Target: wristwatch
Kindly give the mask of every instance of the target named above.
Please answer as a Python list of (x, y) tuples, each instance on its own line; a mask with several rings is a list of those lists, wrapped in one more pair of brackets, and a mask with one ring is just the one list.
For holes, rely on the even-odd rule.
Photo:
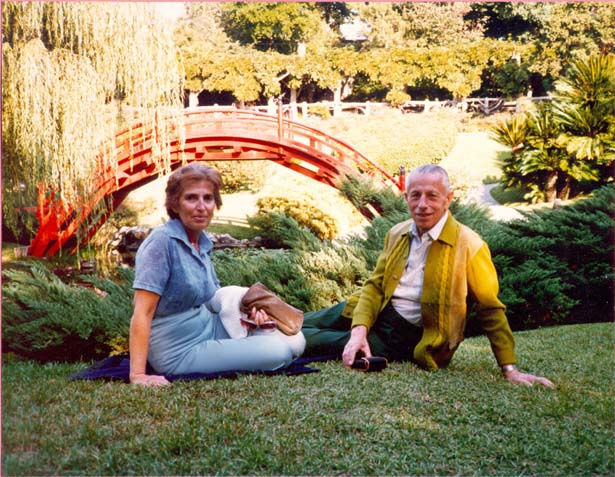
[(513, 364), (507, 364), (500, 367), (503, 374), (505, 374), (511, 371), (517, 370), (517, 366)]

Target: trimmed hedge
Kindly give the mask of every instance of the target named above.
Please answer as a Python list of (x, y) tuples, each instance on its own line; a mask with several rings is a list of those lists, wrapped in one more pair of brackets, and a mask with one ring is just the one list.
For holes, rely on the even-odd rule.
[(263, 186), (267, 177), (270, 166), (269, 161), (212, 161), (207, 164), (219, 171), (223, 178), (223, 182), (221, 186), (221, 192), (226, 193), (233, 193), (243, 191), (259, 191)]
[[(258, 208), (257, 215), (266, 215), (272, 212), (282, 213), (288, 217), (294, 219), (299, 225), (308, 228), (319, 240), (330, 240), (336, 237), (339, 230), (336, 221), (330, 216), (326, 214), (313, 205), (307, 202), (281, 197), (260, 197), (256, 204)], [(252, 224), (258, 225), (258, 221), (252, 221)]]

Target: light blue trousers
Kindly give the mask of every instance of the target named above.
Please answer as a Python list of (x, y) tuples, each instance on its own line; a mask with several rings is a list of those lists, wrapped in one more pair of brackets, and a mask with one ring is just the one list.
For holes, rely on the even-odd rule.
[(180, 313), (162, 318), (155, 318), (152, 322), (148, 353), (148, 361), (157, 373), (168, 374), (209, 373), (236, 370), (246, 371), (275, 370), (288, 366), (293, 360), (291, 347), (282, 339), (265, 331), (240, 339), (230, 338), (217, 314), (213, 314), (204, 305)]

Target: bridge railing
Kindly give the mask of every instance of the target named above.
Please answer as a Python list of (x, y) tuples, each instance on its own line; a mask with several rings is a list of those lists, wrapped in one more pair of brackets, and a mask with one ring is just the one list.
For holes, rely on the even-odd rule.
[[(390, 181), (395, 184), (395, 179), (384, 169), (344, 140), (330, 136), (317, 129), (301, 123), (280, 117), (276, 118), (268, 114), (250, 110), (244, 110), (231, 107), (219, 107), (215, 108), (203, 107), (196, 107), (186, 112), (184, 125), (189, 132), (194, 127), (201, 129), (217, 130), (221, 133), (226, 130), (231, 131), (231, 135), (238, 135), (238, 130), (257, 131), (264, 136), (269, 135), (275, 136), (276, 140), (289, 142), (311, 153), (315, 150), (332, 157), (337, 157), (341, 160), (346, 159), (352, 161), (359, 172), (371, 175), (381, 175), (385, 181)], [(203, 123), (203, 115), (209, 116), (208, 122)]]
[[(264, 159), (273, 160), (322, 182), (334, 186), (342, 175), (369, 174), (394, 187), (400, 187), (395, 179), (382, 168), (344, 141), (304, 124), (284, 119), (280, 111), (277, 117), (258, 112), (226, 107), (209, 108), (205, 107), (180, 111), (169, 118), (158, 117), (155, 121), (136, 124), (120, 132), (102, 147), (99, 166), (90, 195), (79, 199), (74, 203), (67, 203), (48, 191), (41, 191), (37, 211), (40, 227), (29, 248), (29, 253), (36, 256), (53, 255), (64, 247), (72, 247), (75, 242), (88, 240), (130, 191), (155, 178), (157, 174), (178, 165), (189, 155), (188, 160), (199, 160), (199, 155), (209, 154), (208, 148), (214, 150), (206, 160)], [(97, 208), (103, 202), (110, 205), (102, 210)], [(86, 231), (78, 234), (81, 226)], [(109, 163), (108, 157), (116, 158)]]

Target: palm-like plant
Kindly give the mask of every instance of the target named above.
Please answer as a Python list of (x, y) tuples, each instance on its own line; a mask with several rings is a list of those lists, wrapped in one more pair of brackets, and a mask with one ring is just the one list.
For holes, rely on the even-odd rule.
[(502, 159), (499, 165), (503, 173), (502, 178), (503, 184), (507, 187), (511, 187), (522, 186), (526, 184), (523, 174), (519, 171), (518, 167), (521, 155), (525, 148), (528, 130), (528, 126), (525, 114), (517, 114), (499, 122), (492, 126), (490, 130), (492, 138), (497, 142), (503, 145), (511, 148), (511, 155)]
[(563, 102), (576, 104), (580, 107), (592, 107), (597, 104), (609, 104), (611, 108), (615, 107), (615, 57), (611, 54), (606, 55), (595, 55), (584, 61), (578, 60), (570, 64), (566, 75), (560, 78), (555, 86), (558, 91), (558, 99)]
[[(594, 171), (607, 170), (615, 160), (615, 55), (600, 55), (591, 57), (586, 61), (577, 61), (572, 63), (567, 75), (558, 82), (557, 87), (559, 95), (554, 105), (554, 114), (562, 128), (557, 142), (568, 151), (574, 161), (593, 165)], [(608, 181), (608, 175), (602, 175), (593, 180)]]
[(538, 177), (543, 189), (532, 193), (532, 198), (551, 201), (557, 198), (557, 186), (561, 179), (565, 168), (566, 155), (556, 140), (559, 131), (558, 124), (554, 120), (551, 108), (544, 107), (527, 114), (527, 139), (528, 146), (520, 161), (519, 172), (526, 177), (533, 175)]
[(517, 115), (491, 128), (492, 136), (498, 142), (511, 148), (512, 156), (502, 162), (504, 184), (509, 187), (522, 185), (531, 189), (527, 197), (534, 201), (539, 200), (567, 199), (577, 186), (584, 183), (604, 183), (612, 180), (615, 161), (615, 60), (613, 55), (601, 55), (572, 63), (568, 73), (558, 84), (558, 94), (550, 107), (543, 107), (533, 112)]
[(517, 114), (497, 123), (491, 128), (491, 135), (493, 139), (502, 144), (511, 148), (514, 154), (519, 152), (523, 149), (525, 140), (527, 135), (527, 124), (525, 115), (521, 114)]

